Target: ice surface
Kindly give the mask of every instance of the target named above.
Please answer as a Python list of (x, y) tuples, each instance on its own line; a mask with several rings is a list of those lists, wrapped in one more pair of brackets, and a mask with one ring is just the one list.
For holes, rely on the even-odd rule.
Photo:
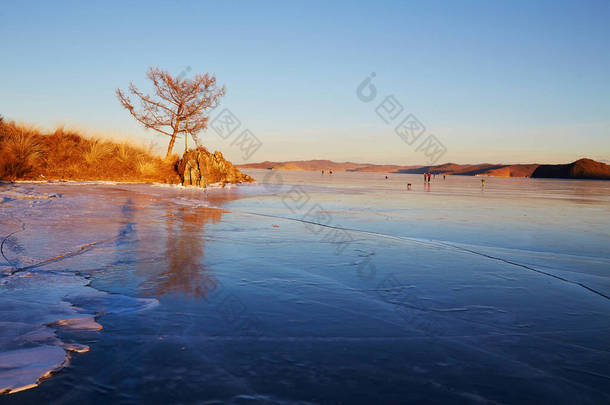
[[(83, 274), (64, 268), (54, 271), (36, 270), (45, 265), (54, 264), (87, 251), (83, 246), (67, 246), (73, 239), (65, 234), (62, 241), (52, 232), (45, 232), (46, 219), (34, 229), (29, 229), (28, 214), (29, 210), (43, 216), (50, 213), (44, 211), (50, 195), (60, 200), (60, 193), (38, 193), (30, 186), (3, 185), (0, 194), (3, 198), (1, 221), (3, 236), (1, 249), (3, 262), (0, 268), (0, 337), (0, 392), (16, 393), (35, 386), (52, 372), (56, 371), (69, 364), (69, 352), (83, 353), (89, 350), (90, 346), (58, 337), (56, 330), (87, 331), (97, 331), (103, 328), (94, 318), (101, 313), (108, 313), (143, 310), (157, 303), (155, 299), (138, 299), (95, 290), (89, 286), (90, 281)], [(22, 246), (22, 240), (33, 242), (32, 246)], [(27, 238), (28, 231), (33, 233), (33, 238)], [(97, 242), (89, 242), (84, 245), (90, 245)], [(18, 198), (24, 194), (28, 198)]]
[[(0, 380), (4, 386), (27, 387), (50, 370), (65, 367), (35, 389), (9, 396), (28, 403), (610, 403), (610, 184), (603, 182), (488, 178), (483, 190), (477, 177), (439, 176), (426, 186), (418, 175), (249, 171), (260, 183), (211, 191), (155, 185), (27, 184), (10, 186), (11, 192), (59, 196), (53, 199), (4, 198), (0, 211), (0, 231), (5, 238), (0, 278)], [(104, 329), (80, 330), (58, 326), (94, 322)], [(75, 355), (67, 368), (67, 351), (88, 353)]]
[[(24, 272), (3, 278), (0, 290), (0, 386), (0, 391), (17, 392), (37, 385), (40, 380), (69, 363), (69, 352), (83, 353), (89, 350), (89, 346), (76, 342), (64, 341), (55, 334), (56, 330), (86, 331), (97, 331), (103, 328), (94, 318), (100, 312), (109, 313), (144, 309), (156, 300), (139, 300), (101, 292), (87, 286), (89, 281), (83, 277), (68, 273), (58, 274), (41, 272), (33, 273)], [(113, 308), (120, 301), (120, 306)], [(88, 305), (93, 302), (99, 305)], [(98, 304), (105, 300), (104, 305)]]

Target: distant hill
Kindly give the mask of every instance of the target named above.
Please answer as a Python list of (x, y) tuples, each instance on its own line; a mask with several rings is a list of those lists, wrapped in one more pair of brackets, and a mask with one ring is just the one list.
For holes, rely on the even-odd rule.
[(238, 165), (241, 168), (271, 169), (278, 170), (300, 170), (319, 171), (323, 170), (358, 172), (406, 173), (419, 174), (429, 172), (439, 174), (468, 175), (514, 177), (529, 177), (539, 165), (535, 164), (529, 164), (525, 165), (521, 164), (512, 165), (498, 164), (485, 164), (463, 165), (452, 163), (447, 163), (439, 165), (382, 165), (367, 163), (341, 162), (336, 162), (329, 160), (308, 160), (304, 161), (295, 161), (277, 162), (267, 161), (259, 163), (254, 163)]
[(541, 165), (532, 173), (532, 177), (539, 178), (557, 178), (580, 179), (610, 179), (610, 165), (592, 160), (584, 158), (568, 164), (548, 165)]
[(314, 171), (323, 170), (346, 171), (353, 171), (363, 167), (373, 166), (377, 166), (377, 165), (348, 162), (336, 162), (328, 160), (307, 160), (305, 161), (296, 161), (276, 162), (266, 161), (259, 163), (255, 163), (239, 165), (239, 167), (246, 168), (268, 169), (283, 170), (307, 170)]
[(501, 167), (488, 170), (480, 175), (494, 176), (499, 177), (530, 177), (539, 165), (537, 164), (517, 164), (513, 165), (509, 165)]
[(276, 162), (269, 161), (238, 165), (241, 168), (249, 168), (283, 170), (306, 170), (313, 171), (330, 170), (334, 171), (400, 173), (422, 174), (428, 172), (439, 174), (454, 175), (488, 176), (505, 177), (540, 177), (610, 179), (610, 165), (588, 159), (582, 159), (572, 163), (561, 165), (517, 164), (464, 164), (446, 163), (438, 165), (381, 165), (368, 163), (336, 162), (329, 160), (315, 160)]

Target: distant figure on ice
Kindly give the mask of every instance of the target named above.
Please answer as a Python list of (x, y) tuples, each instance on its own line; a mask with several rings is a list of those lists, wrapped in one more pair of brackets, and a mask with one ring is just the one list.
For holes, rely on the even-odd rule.
[(408, 183), (407, 186), (407, 190), (411, 190), (411, 183)]
[(445, 180), (445, 175), (443, 175), (443, 180)]
[(385, 179), (388, 179), (388, 176), (386, 174)]
[(324, 170), (321, 170), (321, 174), (323, 175), (324, 174)]
[(481, 183), (482, 189), (483, 189), (485, 185), (485, 179), (483, 178), (481, 179)]

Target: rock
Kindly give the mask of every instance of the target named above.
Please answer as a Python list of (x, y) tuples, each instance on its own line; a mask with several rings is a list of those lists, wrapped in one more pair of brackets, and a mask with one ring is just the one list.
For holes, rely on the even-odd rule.
[(179, 175), (183, 185), (206, 187), (211, 184), (216, 183), (220, 183), (224, 184), (229, 183), (235, 184), (247, 182), (255, 182), (253, 178), (243, 173), (230, 162), (225, 159), (221, 152), (217, 151), (212, 154), (205, 147), (199, 147), (195, 149), (188, 150), (176, 164), (176, 169)]

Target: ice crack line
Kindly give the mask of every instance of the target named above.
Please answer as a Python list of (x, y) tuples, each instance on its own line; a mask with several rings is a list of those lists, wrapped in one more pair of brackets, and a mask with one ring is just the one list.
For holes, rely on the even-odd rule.
[(391, 239), (406, 241), (431, 246), (439, 246), (446, 247), (476, 255), (526, 269), (550, 277), (554, 278), (563, 282), (579, 286), (610, 301), (610, 296), (589, 286), (580, 282), (575, 281), (541, 270), (510, 260), (469, 249), (453, 245), (445, 242), (429, 240), (425, 241), (420, 239), (408, 237), (392, 235), (376, 232), (330, 225), (315, 222), (302, 219), (278, 216), (267, 214), (248, 212), (240, 212), (250, 215), (274, 218), (294, 221), (329, 228), (370, 235)]
[(23, 223), (22, 229), (13, 232), (5, 237), (0, 245), (0, 252), (2, 256), (13, 269), (7, 274), (10, 276), (22, 271), (24, 271), (43, 266), (47, 264), (55, 262), (79, 255), (93, 249), (95, 246), (112, 241), (124, 236), (127, 231), (122, 231), (117, 235), (107, 239), (86, 244), (76, 247), (75, 249), (64, 254), (49, 258), (34, 264), (22, 267), (17, 267), (4, 255), (3, 248), (6, 240), (12, 236), (12, 235), (25, 229), (25, 225)]
[(20, 224), (21, 225), (21, 229), (19, 229), (10, 233), (5, 237), (3, 239), (1, 243), (0, 244), (0, 253), (10, 267), (14, 267), (13, 263), (8, 259), (4, 253), (4, 247), (6, 242), (9, 238), (15, 234), (24, 230), (25, 230), (25, 225), (22, 221), (17, 218), (17, 220)]
[(459, 250), (467, 252), (494, 260), (500, 261), (511, 265), (516, 266), (548, 276), (559, 280), (568, 283), (579, 286), (604, 298), (610, 300), (610, 296), (609, 296), (586, 285), (580, 282), (570, 280), (560, 276), (531, 267), (527, 265), (523, 264), (499, 257), (476, 251), (462, 247), (456, 246), (449, 243), (443, 242), (437, 242), (439, 244)]

